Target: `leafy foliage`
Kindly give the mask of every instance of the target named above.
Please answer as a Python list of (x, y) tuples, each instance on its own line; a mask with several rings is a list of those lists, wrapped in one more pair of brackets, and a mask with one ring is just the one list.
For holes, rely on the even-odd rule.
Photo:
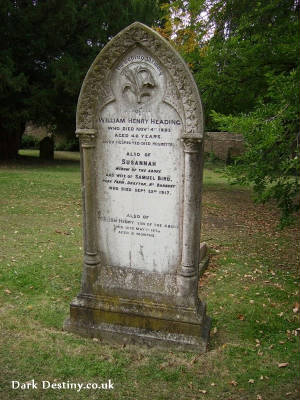
[[(14, 136), (19, 139), (24, 129), (25, 122), (30, 120), (39, 125), (47, 126), (54, 132), (74, 134), (74, 127), (76, 104), (81, 84), (91, 62), (109, 39), (129, 24), (137, 20), (150, 25), (158, 19), (160, 13), (159, 0), (147, 0), (142, 2), (137, 0), (63, 0), (2, 0), (0, 7), (1, 24), (0, 29), (0, 72), (1, 76), (0, 93), (0, 107), (2, 116), (0, 124), (0, 157), (8, 155), (3, 153), (4, 143)], [(7, 147), (18, 146), (18, 139)]]
[(164, 10), (172, 10), (165, 18), (165, 34), (169, 36), (194, 71), (194, 75), (199, 88), (206, 113), (206, 122), (207, 130), (225, 130), (244, 134), (247, 151), (228, 171), (235, 180), (240, 183), (253, 185), (258, 201), (264, 201), (275, 199), (282, 212), (281, 224), (288, 223), (291, 219), (290, 215), (298, 207), (295, 202), (299, 193), (298, 175), (299, 171), (298, 158), (298, 113), (299, 92), (297, 78), (299, 82), (299, 0), (271, 0), (250, 2), (246, 0), (206, 0), (197, 2), (198, 8), (194, 7), (195, 2), (175, 0)]
[[(251, 111), (256, 107), (257, 101), (268, 89), (270, 81), (267, 74), (278, 75), (282, 73), (288, 73), (297, 67), (300, 47), (298, 39), (299, 19), (293, 0), (277, 0), (258, 2), (228, 0), (224, 1), (213, 1), (210, 9), (209, 22), (214, 28), (214, 33), (210, 40), (204, 55), (199, 61), (199, 66), (196, 72), (196, 80), (201, 91), (203, 100), (209, 115), (211, 110), (234, 115)], [(209, 116), (207, 120), (208, 129), (217, 129), (216, 125)]]
[(257, 200), (263, 202), (274, 199), (282, 212), (281, 225), (284, 226), (292, 221), (292, 213), (299, 209), (298, 199), (299, 191), (299, 124), (298, 105), (299, 91), (298, 87), (299, 77), (295, 70), (289, 74), (282, 74), (275, 76), (271, 74), (267, 76), (269, 84), (267, 95), (260, 99), (254, 111), (237, 116), (227, 116), (213, 112), (213, 117), (220, 128), (233, 132), (243, 132), (246, 148), (245, 153), (238, 158), (233, 165), (228, 167), (227, 171), (229, 176), (236, 183), (253, 185)]
[(39, 147), (39, 139), (33, 136), (29, 135), (23, 135), (22, 137), (21, 144), (21, 148), (24, 149), (38, 149)]
[(174, 0), (164, 6), (164, 27), (159, 30), (170, 40), (180, 52), (192, 69), (201, 94), (206, 111), (206, 119), (207, 129), (212, 130), (217, 128), (216, 124), (210, 115), (212, 110), (226, 114), (236, 114), (253, 110), (257, 103), (257, 99), (267, 91), (269, 83), (267, 74), (288, 73), (298, 66), (300, 45), (298, 38), (299, 26), (299, 1), (291, 0), (272, 0), (251, 2), (244, 0), (210, 0), (192, 1)]

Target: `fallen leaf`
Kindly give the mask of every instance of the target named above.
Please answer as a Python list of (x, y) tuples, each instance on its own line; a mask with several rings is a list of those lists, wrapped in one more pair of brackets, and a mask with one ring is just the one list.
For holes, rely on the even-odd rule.
[(13, 293), (8, 289), (5, 289), (4, 292), (8, 294), (9, 294)]
[(278, 367), (281, 368), (285, 367), (289, 365), (290, 364), (286, 362), (284, 363), (278, 363)]
[(254, 379), (249, 379), (248, 382), (249, 383), (253, 384), (254, 383)]
[(244, 315), (240, 314), (236, 317), (240, 320), (242, 321), (246, 320), (245, 319)]
[(295, 303), (293, 310), (294, 314), (295, 313), (299, 312), (299, 303)]
[(205, 390), (200, 390), (199, 388), (199, 392), (205, 394), (208, 392)]
[(235, 381), (233, 380), (229, 383), (233, 386), (237, 386), (239, 384)]

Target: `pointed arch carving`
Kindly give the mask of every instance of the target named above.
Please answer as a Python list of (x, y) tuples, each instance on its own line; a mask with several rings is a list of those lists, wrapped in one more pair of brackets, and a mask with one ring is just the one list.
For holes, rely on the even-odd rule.
[(76, 131), (93, 130), (96, 134), (96, 125), (95, 118), (97, 110), (114, 99), (114, 95), (110, 86), (110, 82), (109, 75), (116, 62), (132, 49), (138, 46), (145, 48), (154, 58), (159, 60), (170, 76), (172, 80), (172, 85), (167, 85), (165, 95), (163, 101), (178, 109), (176, 105), (179, 101), (182, 105), (182, 117), (184, 128), (184, 136), (199, 138), (203, 138), (203, 114), (201, 102), (197, 87), (193, 78), (188, 68), (183, 60), (167, 41), (153, 30), (139, 22), (135, 22), (115, 36), (102, 50), (98, 55), (92, 64), (84, 80), (81, 90), (77, 106)]

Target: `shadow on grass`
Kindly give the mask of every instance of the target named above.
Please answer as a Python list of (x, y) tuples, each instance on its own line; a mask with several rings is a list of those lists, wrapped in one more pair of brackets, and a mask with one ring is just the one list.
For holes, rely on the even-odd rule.
[(0, 160), (0, 167), (7, 168), (24, 168), (28, 169), (33, 168), (62, 167), (66, 166), (73, 167), (79, 167), (80, 163), (80, 156), (79, 152), (64, 152), (60, 151), (54, 152), (54, 160), (45, 160), (39, 158), (39, 151), (33, 150), (31, 151), (21, 150), (16, 159), (12, 160)]

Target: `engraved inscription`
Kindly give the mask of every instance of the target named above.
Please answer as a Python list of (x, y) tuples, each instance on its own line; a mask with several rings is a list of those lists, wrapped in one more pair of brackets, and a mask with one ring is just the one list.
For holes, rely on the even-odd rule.
[(180, 197), (182, 190), (182, 152), (180, 140), (183, 124), (178, 111), (164, 100), (165, 91), (172, 83), (168, 73), (143, 49), (138, 47), (134, 49), (117, 64), (110, 77), (114, 100), (99, 110), (97, 146), (99, 165), (97, 169), (98, 199), (99, 248), (106, 264), (121, 267), (142, 268), (152, 271), (165, 272), (175, 270), (180, 260)]

